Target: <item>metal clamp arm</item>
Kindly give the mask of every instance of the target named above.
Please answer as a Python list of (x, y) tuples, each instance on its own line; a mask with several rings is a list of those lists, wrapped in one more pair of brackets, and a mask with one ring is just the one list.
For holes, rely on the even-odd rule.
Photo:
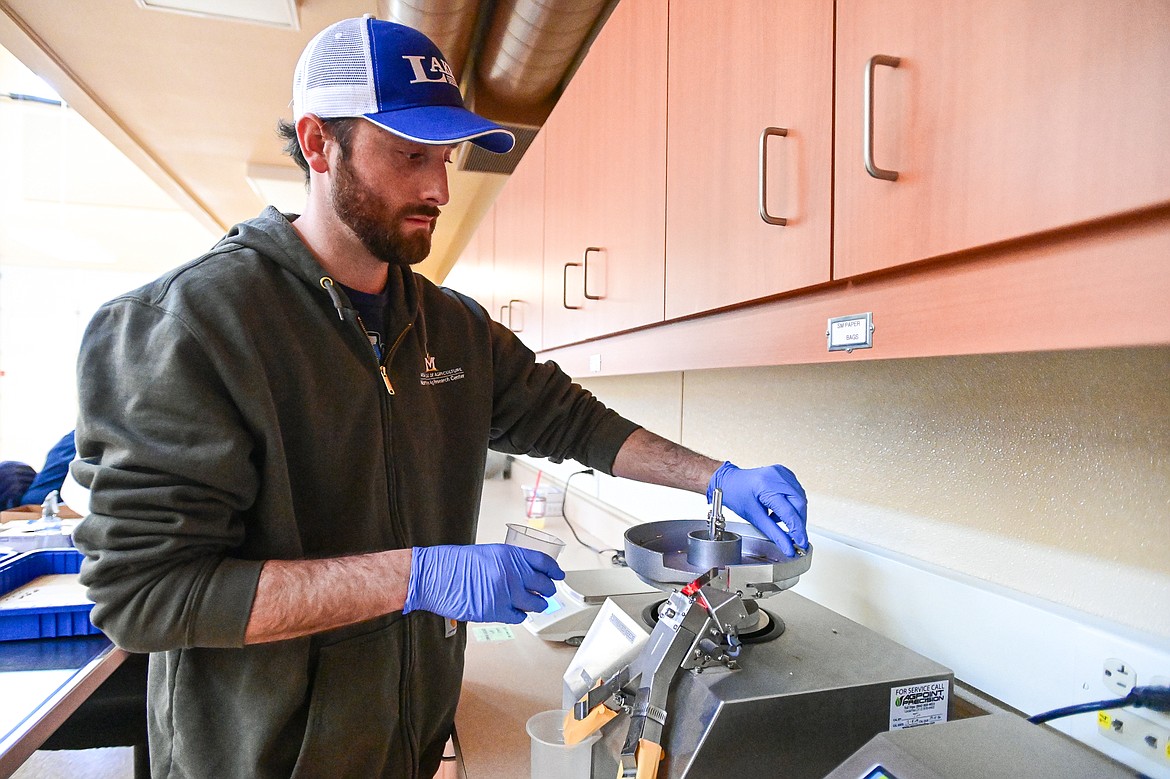
[(630, 680), (630, 669), (628, 664), (607, 680), (598, 680), (597, 684), (577, 701), (571, 710), (566, 714), (563, 726), (563, 735), (565, 744), (570, 745), (578, 743), (589, 735), (603, 727), (616, 717), (624, 702), (621, 690)]
[[(664, 604), (659, 620), (641, 653), (631, 668), (631, 676), (641, 681), (631, 713), (629, 730), (621, 752), (619, 777), (635, 779), (653, 779), (662, 756), (661, 741), (667, 715), (667, 703), (671, 682), (690, 653), (708, 619), (702, 609), (694, 609), (694, 599), (676, 591)], [(645, 773), (649, 768), (652, 763), (653, 773)]]
[(589, 711), (604, 703), (630, 681), (630, 667), (627, 665), (612, 676), (607, 680), (601, 680), (574, 705), (574, 712), (578, 719), (583, 719)]
[(651, 697), (657, 697), (650, 687), (644, 687), (639, 689), (631, 717), (631, 723), (620, 757), (618, 778), (643, 779), (655, 779), (659, 764), (665, 755), (661, 744), (661, 735), (667, 716), (666, 710), (651, 703)]

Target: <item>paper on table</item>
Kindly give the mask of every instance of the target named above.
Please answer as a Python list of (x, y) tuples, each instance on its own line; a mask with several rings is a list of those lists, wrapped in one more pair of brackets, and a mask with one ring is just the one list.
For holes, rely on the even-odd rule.
[(9, 592), (0, 597), (0, 609), (37, 608), (86, 605), (92, 602), (86, 595), (86, 588), (78, 582), (78, 574), (53, 574), (40, 576)]

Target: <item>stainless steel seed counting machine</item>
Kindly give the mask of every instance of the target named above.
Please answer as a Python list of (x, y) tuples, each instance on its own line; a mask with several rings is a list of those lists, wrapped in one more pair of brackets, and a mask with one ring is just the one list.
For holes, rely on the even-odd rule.
[[(593, 777), (680, 778), (722, 776), (823, 777), (879, 732), (947, 720), (950, 711), (953, 675), (948, 669), (788, 590), (810, 569), (814, 555), (811, 546), (792, 559), (748, 523), (724, 521), (717, 496), (707, 520), (673, 520), (636, 525), (625, 533), (625, 560), (639, 578), (660, 592), (660, 597), (615, 596), (590, 628), (565, 678), (566, 743), (573, 743), (600, 729), (604, 735), (593, 747)], [(599, 646), (612, 655), (598, 659)]]

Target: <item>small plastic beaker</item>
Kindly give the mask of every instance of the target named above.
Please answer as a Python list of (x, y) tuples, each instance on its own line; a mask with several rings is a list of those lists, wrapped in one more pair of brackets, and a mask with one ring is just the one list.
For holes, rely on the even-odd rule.
[(508, 523), (505, 543), (543, 552), (556, 559), (565, 546), (565, 542), (553, 535), (521, 524), (513, 523)]
[(525, 499), (525, 510), (527, 518), (538, 519), (542, 519), (546, 515), (547, 507), (547, 498), (543, 495), (534, 495)]
[(564, 745), (563, 725), (566, 712), (562, 710), (549, 710), (534, 715), (526, 722), (526, 729), (531, 741), (531, 777), (547, 777), (559, 779), (590, 779), (592, 764), (592, 747), (600, 738), (600, 731), (592, 733), (578, 744)]

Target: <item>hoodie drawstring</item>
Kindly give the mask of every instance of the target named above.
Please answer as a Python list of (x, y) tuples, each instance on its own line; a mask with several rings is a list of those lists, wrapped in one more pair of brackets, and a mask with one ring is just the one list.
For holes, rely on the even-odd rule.
[(340, 292), (336, 289), (334, 281), (329, 276), (322, 276), (319, 282), (322, 288), (324, 288), (328, 293), (340, 319), (344, 322), (343, 308), (345, 307)]
[[(424, 370), (429, 371), (434, 371), (434, 360), (430, 355), (426, 329), (425, 316), (423, 308), (423, 294), (420, 289), (418, 293), (417, 314), (415, 320), (418, 324), (418, 330), (420, 337), (425, 360)], [(416, 290), (422, 282), (416, 280)]]
[[(383, 381), (387, 393), (392, 396), (396, 394), (388, 374), (386, 363), (404, 337), (411, 328), (409, 323), (384, 357), (380, 356), (377, 350), (372, 348), (372, 353), (377, 361), (380, 375)], [(324, 276), (319, 279), (320, 286), (327, 291), (341, 320), (345, 321), (343, 310), (347, 308), (340, 292), (336, 287), (335, 283), (329, 276)], [(363, 333), (366, 331), (359, 315), (357, 321)]]

